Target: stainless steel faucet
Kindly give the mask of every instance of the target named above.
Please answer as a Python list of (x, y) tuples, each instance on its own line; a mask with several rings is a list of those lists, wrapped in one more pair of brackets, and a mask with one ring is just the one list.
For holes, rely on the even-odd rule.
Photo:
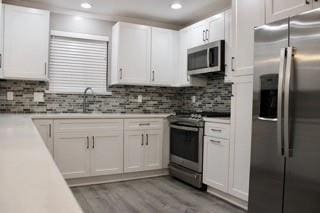
[(91, 87), (87, 87), (84, 91), (83, 96), (83, 113), (87, 113), (87, 98), (88, 94), (87, 94), (89, 90), (93, 93), (91, 94), (94, 94), (94, 92), (92, 88)]

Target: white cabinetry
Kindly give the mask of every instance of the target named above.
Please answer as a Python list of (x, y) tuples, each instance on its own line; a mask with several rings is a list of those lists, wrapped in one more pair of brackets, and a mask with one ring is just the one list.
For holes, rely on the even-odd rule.
[(229, 147), (230, 141), (229, 143), (230, 133), (230, 125), (227, 121), (227, 123), (207, 122), (205, 124), (204, 150), (203, 181), (209, 186), (219, 190), (223, 192), (228, 193), (228, 189), (229, 151)]
[(123, 173), (123, 120), (119, 119), (91, 119), (83, 120), (63, 119), (54, 121), (54, 158), (61, 172), (65, 178), (74, 178), (91, 176), (117, 174)]
[(246, 76), (244, 77), (238, 77), (234, 83), (232, 87), (233, 95), (231, 103), (231, 123), (230, 158), (229, 183), (229, 193), (239, 198), (244, 200), (248, 200), (249, 181), (250, 165), (251, 141), (252, 108), (253, 88), (253, 81), (252, 76)]
[(220, 13), (208, 19), (208, 27), (207, 36), (209, 40), (209, 42), (212, 42), (225, 39), (225, 13)]
[(150, 61), (151, 39), (151, 28), (147, 26), (140, 25), (120, 22), (113, 26), (112, 33), (112, 61), (111, 80), (110, 84), (150, 84)]
[(307, 11), (312, 9), (313, 8), (319, 7), (319, 5), (318, 0), (266, 0), (266, 13), (267, 23), (269, 23), (275, 21), (292, 16), (299, 14), (299, 13)]
[(47, 147), (49, 152), (53, 155), (53, 121), (51, 120), (44, 120), (40, 119), (42, 120), (33, 120), (33, 121), (39, 132), (44, 142)]
[(49, 11), (34, 9), (4, 4), (4, 39), (3, 78), (12, 79), (37, 80), (47, 80), (48, 72), (48, 58), (49, 36)]
[(152, 27), (152, 34), (151, 57), (151, 83), (157, 85), (164, 85), (171, 86), (175, 84), (177, 70), (178, 68), (178, 58), (177, 54), (178, 50), (178, 32), (176, 31), (159, 28)]
[(162, 169), (162, 158), (163, 136), (163, 124), (162, 120), (149, 120), (131, 119), (127, 119), (124, 124), (125, 128), (124, 139), (124, 172), (134, 172), (151, 170)]
[(265, 11), (264, 0), (232, 0), (232, 4), (233, 18), (232, 22), (233, 36), (232, 34), (233, 42), (233, 51), (232, 58), (233, 56), (232, 69), (235, 76), (248, 75), (253, 75), (253, 71), (254, 43), (254, 27), (262, 25), (265, 23)]

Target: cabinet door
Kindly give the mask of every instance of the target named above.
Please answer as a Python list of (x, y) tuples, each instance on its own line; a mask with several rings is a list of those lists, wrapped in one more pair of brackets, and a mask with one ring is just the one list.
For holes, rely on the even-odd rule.
[(92, 135), (92, 140), (90, 145), (91, 151), (91, 175), (103, 175), (118, 174), (123, 173), (123, 131), (112, 131), (110, 132), (106, 132), (96, 133), (93, 137)]
[(152, 31), (152, 37), (151, 68), (151, 79), (150, 79), (153, 84), (162, 85), (171, 85), (175, 83), (178, 57), (176, 52), (178, 47), (177, 44), (178, 40), (177, 36), (178, 36), (176, 31), (159, 28), (154, 28), (153, 26)]
[(162, 167), (162, 150), (163, 138), (162, 136), (163, 134), (161, 130), (149, 130), (145, 132), (145, 134), (146, 142), (144, 148), (144, 170), (150, 170), (161, 169)]
[(55, 133), (54, 150), (54, 159), (60, 171), (65, 178), (72, 178), (85, 177), (90, 175), (90, 145), (89, 147), (90, 138), (84, 133), (79, 132), (77, 133)]
[(254, 27), (262, 25), (265, 23), (265, 11), (264, 0), (233, 0), (232, 3), (233, 18), (232, 22), (234, 31), (233, 34), (234, 43), (233, 54), (234, 60), (233, 62), (234, 74), (238, 76), (245, 75), (249, 75), (253, 74), (253, 68), (254, 46)]
[(150, 84), (150, 65), (151, 35), (151, 28), (147, 26), (131, 24), (127, 23), (119, 23), (119, 28), (118, 55), (118, 68), (120, 73), (119, 77), (121, 82), (131, 84)]
[(4, 62), (4, 78), (39, 80), (47, 80), (48, 55), (49, 37), (49, 12), (30, 8), (20, 7), (9, 5), (4, 5)]
[(224, 21), (225, 27), (225, 82), (232, 82), (232, 49), (233, 45), (232, 32), (233, 32), (232, 25), (232, 9), (225, 11), (225, 23)]
[(307, 11), (312, 9), (312, 4), (313, 0), (266, 0), (266, 13), (267, 23), (269, 23), (275, 21), (292, 16), (296, 15), (302, 12)]
[(189, 32), (188, 39), (188, 48), (196, 47), (197, 46), (207, 43), (207, 36), (208, 24), (207, 20), (205, 20), (200, 22), (199, 22), (189, 27), (188, 28)]
[(251, 139), (252, 113), (253, 89), (252, 76), (247, 77), (236, 77), (232, 89), (234, 97), (232, 97), (231, 106), (231, 130), (230, 159), (229, 182), (229, 193), (244, 200), (248, 200), (249, 179), (250, 167)]
[(212, 42), (220, 40), (224, 40), (225, 38), (225, 20), (224, 13), (220, 13), (212, 17), (208, 20), (209, 28), (209, 35), (206, 35), (209, 37), (209, 41)]
[(53, 121), (51, 120), (35, 120), (33, 121), (39, 132), (39, 133), (41, 136), (51, 155), (53, 155), (53, 129), (52, 131), (53, 125)]
[(228, 180), (229, 158), (229, 140), (215, 138), (213, 137), (205, 136), (204, 143), (204, 167), (203, 165), (204, 171), (204, 183), (210, 186), (220, 190), (224, 192), (228, 192)]
[(145, 143), (144, 132), (142, 131), (125, 131), (124, 136), (124, 172), (135, 172), (144, 170), (143, 165), (144, 154), (143, 152)]

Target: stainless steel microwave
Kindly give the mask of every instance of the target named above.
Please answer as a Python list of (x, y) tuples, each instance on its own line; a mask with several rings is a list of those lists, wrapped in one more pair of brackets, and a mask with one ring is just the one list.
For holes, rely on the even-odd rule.
[(207, 73), (224, 71), (225, 69), (225, 41), (223, 40), (219, 40), (221, 41), (217, 41), (213, 42), (200, 46), (192, 48), (188, 50), (188, 75), (192, 75), (203, 74)]

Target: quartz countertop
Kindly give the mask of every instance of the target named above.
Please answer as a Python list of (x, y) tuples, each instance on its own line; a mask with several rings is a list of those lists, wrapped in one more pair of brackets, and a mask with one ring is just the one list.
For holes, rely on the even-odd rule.
[(64, 212), (69, 213), (81, 213), (82, 211), (72, 193), (58, 169), (32, 121), (33, 118), (43, 119), (76, 118), (165, 118), (171, 114), (110, 114), (94, 113), (92, 114), (0, 114), (0, 208), (0, 212), (11, 213), (16, 213), (20, 212), (33, 213), (37, 212), (46, 213), (60, 213)]

